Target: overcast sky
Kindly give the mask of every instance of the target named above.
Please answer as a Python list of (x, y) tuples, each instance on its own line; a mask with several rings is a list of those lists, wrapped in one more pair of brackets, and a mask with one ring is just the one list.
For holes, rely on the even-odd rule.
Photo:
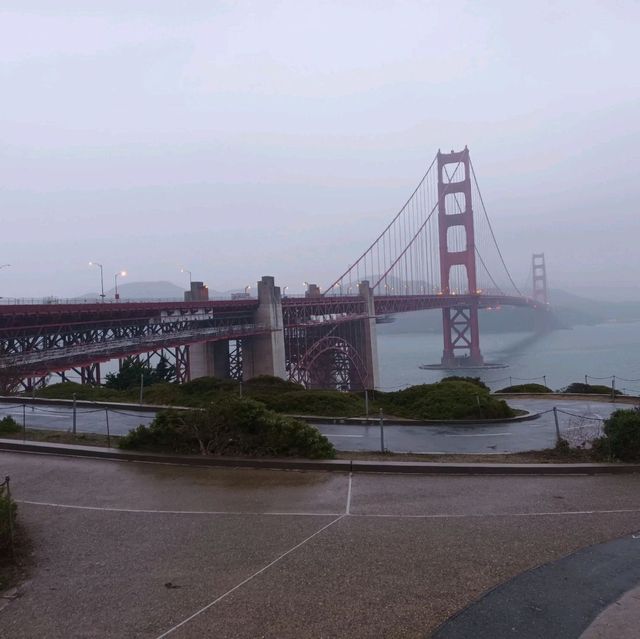
[(130, 280), (168, 280), (184, 285), (180, 264), (218, 290), (244, 286), (269, 273), (292, 290), (301, 289), (303, 280), (329, 284), (383, 228), (404, 201), (437, 151), (469, 146), (496, 234), (516, 279), (525, 279), (533, 251), (545, 251), (552, 285), (634, 285), (640, 272), (639, 242), (640, 158), (639, 3), (633, 0), (517, 1), (368, 1), (56, 0), (4, 0), (0, 5), (0, 203), (3, 225), (1, 262), (13, 265), (0, 271), (0, 296), (72, 295), (98, 289), (98, 271), (87, 266), (89, 259), (104, 263), (109, 286), (116, 270), (127, 268)]

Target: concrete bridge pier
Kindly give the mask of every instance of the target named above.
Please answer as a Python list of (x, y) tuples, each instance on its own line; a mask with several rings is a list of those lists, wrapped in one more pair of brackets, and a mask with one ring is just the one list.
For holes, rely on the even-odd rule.
[(211, 376), (221, 378), (230, 378), (229, 343), (226, 339), (221, 341), (196, 343), (189, 346), (189, 377), (191, 380), (202, 377)]
[(263, 276), (257, 286), (259, 305), (254, 315), (254, 323), (262, 325), (271, 332), (262, 335), (243, 338), (242, 345), (242, 355), (243, 379), (249, 379), (262, 375), (268, 375), (287, 379), (285, 363), (285, 344), (281, 293), (280, 288), (275, 286), (274, 276)]
[(380, 380), (377, 347), (376, 318), (375, 310), (374, 295), (372, 290), (368, 281), (363, 281), (359, 283), (359, 295), (365, 300), (368, 317), (367, 319), (362, 320), (362, 329), (360, 333), (359, 343), (355, 345), (359, 353), (366, 370), (365, 377), (362, 382), (364, 388), (369, 390), (377, 388)]

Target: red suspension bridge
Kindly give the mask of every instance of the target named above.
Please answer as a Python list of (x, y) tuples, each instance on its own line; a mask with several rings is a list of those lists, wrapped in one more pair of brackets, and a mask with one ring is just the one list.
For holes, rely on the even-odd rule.
[(178, 383), (204, 375), (241, 379), (269, 373), (313, 387), (375, 388), (379, 380), (376, 344), (376, 317), (424, 309), (441, 309), (443, 320), (443, 353), (440, 365), (445, 368), (483, 367), (478, 320), (479, 309), (503, 306), (530, 307), (540, 314), (548, 313), (545, 264), (543, 254), (533, 255), (531, 296), (524, 295), (513, 280), (496, 240), (467, 148), (459, 152), (438, 153), (415, 190), (389, 224), (362, 254), (324, 291), (312, 283), (304, 297), (282, 297), (272, 277), (263, 277), (258, 284), (258, 299), (207, 300), (207, 288), (196, 282), (183, 301), (153, 302), (18, 304), (0, 306), (0, 383), (5, 391), (26, 390), (45, 384), (52, 376), (63, 379), (75, 372), (83, 383), (101, 383), (100, 363), (132, 357), (150, 360), (161, 356), (171, 362)]

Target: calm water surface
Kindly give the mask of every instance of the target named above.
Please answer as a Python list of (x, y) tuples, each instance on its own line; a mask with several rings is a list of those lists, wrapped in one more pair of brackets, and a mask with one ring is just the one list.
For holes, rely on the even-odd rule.
[[(577, 326), (571, 329), (555, 331), (538, 338), (522, 333), (485, 334), (481, 336), (481, 347), (485, 360), (507, 364), (507, 368), (482, 371), (470, 371), (459, 373), (480, 377), (494, 389), (508, 385), (510, 376), (513, 383), (523, 383), (514, 378), (532, 378), (546, 376), (547, 385), (556, 390), (575, 381), (584, 381), (585, 374), (609, 378), (599, 383), (611, 385), (611, 375), (633, 381), (617, 380), (616, 387), (640, 395), (640, 323), (612, 323), (593, 326)], [(442, 338), (440, 334), (427, 333), (423, 334), (408, 333), (393, 335), (378, 335), (378, 352), (380, 365), (381, 387), (390, 389), (413, 384), (434, 382), (452, 372), (420, 370), (419, 365), (439, 363), (442, 353)]]

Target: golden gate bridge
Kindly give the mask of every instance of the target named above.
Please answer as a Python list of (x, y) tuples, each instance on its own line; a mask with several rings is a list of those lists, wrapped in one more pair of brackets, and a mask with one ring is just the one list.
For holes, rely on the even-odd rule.
[(5, 392), (29, 390), (46, 384), (52, 376), (65, 381), (72, 372), (84, 383), (100, 384), (102, 363), (132, 357), (150, 360), (162, 356), (171, 363), (178, 383), (207, 375), (242, 380), (265, 374), (279, 376), (313, 388), (373, 389), (379, 381), (376, 341), (376, 318), (411, 311), (441, 308), (443, 324), (443, 356), (438, 366), (446, 369), (479, 368), (486, 365), (480, 349), (479, 309), (507, 306), (530, 307), (540, 316), (539, 326), (545, 326), (549, 311), (544, 254), (533, 255), (531, 295), (523, 295), (509, 272), (494, 233), (468, 149), (437, 154), (406, 203), (367, 249), (325, 289), (311, 283), (303, 297), (282, 296), (272, 277), (261, 278), (256, 299), (208, 300), (208, 288), (196, 281), (183, 301), (143, 302), (121, 300), (113, 302), (17, 303), (0, 305), (0, 384)]

